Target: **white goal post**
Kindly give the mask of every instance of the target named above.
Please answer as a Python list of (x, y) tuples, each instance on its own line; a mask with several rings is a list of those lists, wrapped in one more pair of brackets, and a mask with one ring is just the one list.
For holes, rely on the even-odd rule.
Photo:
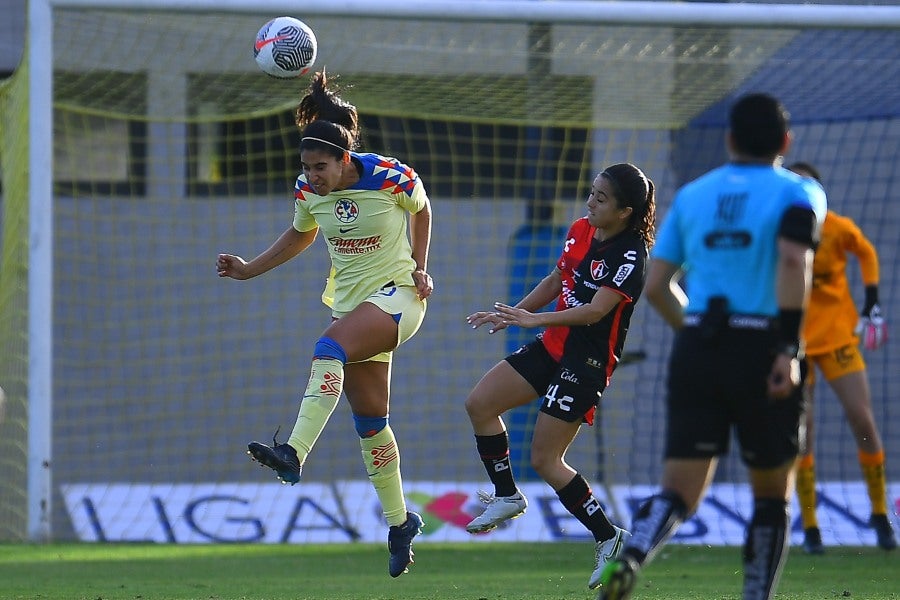
[[(300, 16), (338, 16), (383, 17), (385, 4), (374, 0), (324, 0), (299, 2), (288, 0), (30, 0), (28, 13), (27, 58), (29, 65), (29, 164), (28, 187), (29, 207), (28, 302), (28, 435), (27, 452), (28, 538), (34, 542), (51, 539), (53, 372), (53, 244), (54, 226), (53, 167), (53, 26), (55, 9), (141, 10), (174, 13), (247, 13), (296, 14)], [(391, 18), (494, 22), (671, 26), (777, 28), (805, 27), (854, 29), (900, 29), (900, 6), (723, 3), (651, 1), (479, 0), (448, 2), (442, 0), (409, 0)]]

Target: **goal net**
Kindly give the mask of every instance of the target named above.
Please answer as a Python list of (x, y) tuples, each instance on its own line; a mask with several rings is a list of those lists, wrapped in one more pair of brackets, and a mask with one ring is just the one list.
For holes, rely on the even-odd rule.
[[(245, 454), (247, 442), (290, 432), (308, 374), (312, 346), (330, 320), (320, 298), (329, 263), (321, 239), (297, 259), (252, 281), (220, 280), (213, 265), (219, 251), (254, 257), (291, 224), (299, 138), (292, 111), (310, 79), (275, 80), (258, 71), (250, 50), (257, 30), (273, 13), (175, 12), (68, 7), (63, 3), (52, 10), (52, 199), (29, 198), (28, 60), (0, 87), (2, 182), (0, 262), (0, 384), (7, 393), (0, 442), (0, 540), (26, 540), (35, 500), (29, 497), (29, 360), (29, 243), (29, 200), (52, 207), (52, 335), (51, 490), (48, 528), (54, 539), (186, 541), (326, 541), (358, 539), (360, 522), (378, 518), (348, 406), (342, 401), (306, 464), (300, 486), (277, 487), (270, 471), (257, 469)], [(554, 267), (569, 222), (581, 215), (591, 180), (607, 164), (633, 161), (656, 182), (661, 220), (678, 186), (726, 160), (723, 143), (728, 105), (741, 93), (764, 90), (781, 98), (792, 115), (796, 140), (788, 160), (810, 161), (821, 170), (831, 207), (855, 220), (881, 253), (881, 300), (887, 317), (900, 314), (897, 262), (900, 209), (894, 197), (900, 179), (900, 36), (891, 28), (781, 27), (539, 22), (398, 16), (387, 10), (383, 16), (293, 14), (312, 26), (320, 42), (316, 70), (327, 69), (362, 115), (364, 150), (397, 157), (417, 170), (433, 202), (434, 230), (430, 266), (436, 289), (421, 331), (395, 353), (390, 418), (400, 449), (409, 504), (427, 514), (432, 539), (467, 539), (459, 523), (475, 512), (475, 489), (488, 486), (463, 406), (466, 394), (488, 368), (535, 333), (471, 331), (464, 316), (498, 301), (515, 302)], [(566, 459), (587, 478), (620, 523), (630, 523), (630, 509), (659, 479), (664, 433), (664, 386), (671, 333), (643, 300), (639, 302), (626, 345), (627, 361), (614, 373), (594, 428), (584, 427)], [(820, 382), (816, 392), (817, 460), (826, 543), (871, 544), (875, 535), (863, 525), (870, 511), (850, 428), (832, 391)], [(534, 499), (526, 521), (484, 539), (580, 539), (585, 535), (528, 467), (528, 446), (537, 403), (508, 415), (514, 467)], [(893, 343), (866, 356), (874, 410), (888, 453), (887, 471), (892, 503), (900, 496), (900, 406), (891, 395), (900, 386)], [(714, 492), (722, 503), (748, 515), (745, 471), (732, 454), (722, 461)], [(683, 535), (681, 542), (740, 543), (744, 525), (713, 506), (699, 515), (717, 537)], [(861, 301), (863, 288), (851, 259), (854, 294)]]

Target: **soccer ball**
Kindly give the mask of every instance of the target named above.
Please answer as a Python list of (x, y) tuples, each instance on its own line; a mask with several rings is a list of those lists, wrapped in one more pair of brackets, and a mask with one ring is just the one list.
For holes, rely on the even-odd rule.
[(293, 78), (306, 74), (315, 62), (317, 51), (317, 40), (311, 28), (301, 21), (293, 17), (283, 16), (272, 19), (260, 28), (253, 47), (254, 56), (257, 64), (268, 75), (278, 78)]

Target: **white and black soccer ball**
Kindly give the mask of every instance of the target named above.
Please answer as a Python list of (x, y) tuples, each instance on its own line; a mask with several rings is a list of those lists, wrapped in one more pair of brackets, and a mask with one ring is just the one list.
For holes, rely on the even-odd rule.
[(278, 78), (293, 78), (306, 74), (315, 62), (317, 51), (317, 41), (314, 33), (308, 25), (293, 17), (283, 16), (271, 20), (261, 27), (256, 37), (253, 49), (255, 59), (259, 67), (268, 75)]

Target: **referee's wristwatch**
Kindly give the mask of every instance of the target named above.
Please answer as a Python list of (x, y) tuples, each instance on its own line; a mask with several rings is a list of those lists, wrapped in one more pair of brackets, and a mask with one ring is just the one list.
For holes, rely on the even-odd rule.
[(776, 351), (779, 354), (784, 354), (789, 356), (793, 359), (798, 359), (802, 357), (801, 346), (797, 343), (792, 343), (782, 342), (777, 346)]

